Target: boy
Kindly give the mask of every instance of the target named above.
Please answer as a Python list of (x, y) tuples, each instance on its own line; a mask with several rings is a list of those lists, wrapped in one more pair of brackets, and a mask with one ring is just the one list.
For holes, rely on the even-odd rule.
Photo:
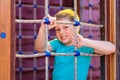
[[(50, 20), (49, 29), (54, 28), (55, 28), (56, 35), (57, 39), (52, 40), (49, 42), (48, 43), (48, 50), (53, 52), (60, 53), (64, 53), (69, 54), (74, 52), (75, 48), (74, 46), (76, 46), (78, 51), (87, 54), (91, 54), (95, 53), (107, 55), (112, 53), (115, 52), (115, 46), (111, 43), (107, 41), (105, 41), (91, 40), (83, 37), (79, 34), (77, 34), (77, 38), (75, 40), (74, 35), (74, 26), (70, 24), (59, 24), (54, 21), (69, 21), (73, 22), (74, 20), (74, 11), (73, 11), (70, 9), (66, 9), (58, 12), (55, 16), (55, 17), (48, 16)], [(74, 80), (74, 56), (55, 56), (53, 75), (52, 79), (55, 80)], [(77, 64), (78, 68), (78, 76), (77, 80), (86, 80), (90, 64), (91, 58), (90, 56), (78, 56)], [(41, 51), (45, 51), (45, 41), (42, 40), (45, 40), (45, 24), (43, 23), (41, 23), (41, 27), (40, 27), (39, 31), (35, 44), (36, 50)], [(79, 27), (77, 27), (77, 32), (79, 32)], [(77, 15), (77, 20), (79, 20), (79, 18)]]

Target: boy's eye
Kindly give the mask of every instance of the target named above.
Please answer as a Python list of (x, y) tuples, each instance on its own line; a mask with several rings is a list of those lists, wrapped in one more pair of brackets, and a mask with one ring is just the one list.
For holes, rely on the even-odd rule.
[(60, 31), (60, 29), (55, 29), (56, 31)]
[(68, 28), (68, 26), (63, 27), (66, 28)]

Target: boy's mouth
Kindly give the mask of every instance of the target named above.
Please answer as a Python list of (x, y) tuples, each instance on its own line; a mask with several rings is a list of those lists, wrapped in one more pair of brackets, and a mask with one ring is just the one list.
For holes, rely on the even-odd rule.
[(61, 36), (62, 41), (63, 40), (67, 38), (67, 35), (62, 35), (64, 36)]

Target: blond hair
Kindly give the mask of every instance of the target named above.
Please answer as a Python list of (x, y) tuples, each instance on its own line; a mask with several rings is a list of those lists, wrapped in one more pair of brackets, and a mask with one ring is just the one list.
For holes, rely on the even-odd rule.
[[(66, 9), (62, 10), (55, 14), (55, 17), (58, 19), (65, 18), (66, 17), (70, 19), (70, 21), (74, 21), (74, 11), (70, 9)], [(76, 15), (76, 19), (79, 20), (81, 19), (77, 16), (79, 15)]]

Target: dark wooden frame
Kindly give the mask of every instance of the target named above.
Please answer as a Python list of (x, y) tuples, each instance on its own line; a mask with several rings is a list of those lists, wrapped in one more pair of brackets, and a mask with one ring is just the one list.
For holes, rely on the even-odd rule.
[[(116, 37), (116, 33), (115, 35), (116, 29), (116, 11), (115, 13), (116, 9), (115, 7), (116, 5), (116, 1), (114, 0), (100, 0), (101, 4), (100, 2), (101, 6), (101, 24), (105, 25), (103, 26), (105, 27), (101, 29), (101, 39), (104, 40), (106, 39), (107, 40), (113, 43), (116, 43), (115, 39)], [(116, 80), (116, 54), (112, 54), (108, 56), (105, 56), (101, 57), (101, 80)], [(108, 35), (106, 37), (102, 37), (106, 34)], [(118, 78), (117, 80), (119, 80)]]
[[(100, 32), (101, 36), (100, 34), (101, 40), (105, 40), (105, 2), (104, 1), (106, 0), (101, 0), (100, 3), (100, 24), (104, 25), (102, 26), (104, 27), (100, 28)], [(100, 75), (100, 80), (105, 80), (105, 66), (102, 65), (105, 65), (105, 56), (101, 56), (103, 57), (100, 57), (100, 73), (101, 77)]]
[(116, 80), (120, 80), (120, 0), (116, 0)]

